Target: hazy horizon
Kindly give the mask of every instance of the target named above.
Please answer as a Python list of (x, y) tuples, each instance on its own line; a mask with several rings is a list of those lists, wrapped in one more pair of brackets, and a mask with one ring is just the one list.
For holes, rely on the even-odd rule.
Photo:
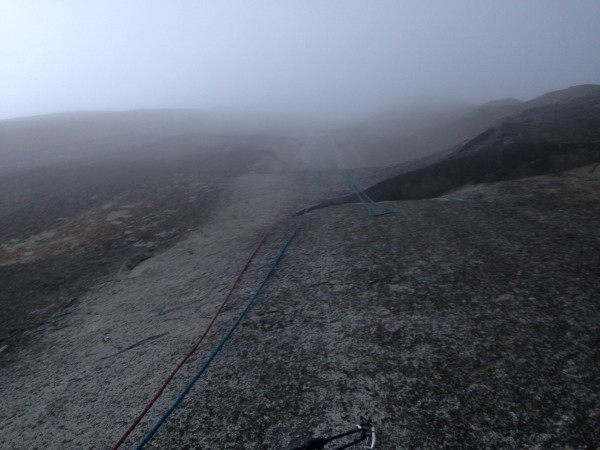
[(600, 2), (585, 0), (572, 3), (561, 1), (507, 1), (500, 3), (468, 1), (376, 2), (342, 1), (243, 2), (143, 1), (87, 3), (70, 0), (59, 2), (0, 0), (0, 119), (72, 111), (152, 109), (223, 109), (341, 120), (349, 120), (420, 102), (466, 102), (479, 104), (508, 97), (526, 101), (550, 91), (581, 84), (600, 84), (600, 45), (597, 28), (600, 18)]

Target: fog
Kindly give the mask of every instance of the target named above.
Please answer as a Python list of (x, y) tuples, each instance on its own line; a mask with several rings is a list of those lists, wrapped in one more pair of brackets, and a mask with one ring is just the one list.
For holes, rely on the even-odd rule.
[(583, 83), (600, 83), (600, 2), (595, 0), (563, 1), (350, 1), (115, 1), (89, 2), (73, 1), (0, 0), (0, 119), (65, 111), (155, 108), (189, 108), (234, 110), (341, 119), (354, 119), (424, 101), (480, 103), (509, 96), (525, 100), (549, 91)]

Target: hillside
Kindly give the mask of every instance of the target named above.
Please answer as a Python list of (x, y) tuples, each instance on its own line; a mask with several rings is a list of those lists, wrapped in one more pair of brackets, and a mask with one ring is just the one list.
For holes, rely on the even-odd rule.
[[(310, 436), (329, 436), (351, 429), (361, 415), (372, 417), (378, 433), (378, 448), (593, 448), (600, 440), (597, 424), (600, 411), (599, 379), (600, 230), (599, 99), (596, 91), (579, 95), (546, 97), (555, 100), (511, 114), (471, 139), (422, 159), (385, 167), (356, 169), (349, 172), (370, 194), (397, 213), (369, 218), (338, 170), (331, 170), (336, 156), (343, 162), (348, 140), (335, 133), (285, 138), (239, 134), (201, 145), (202, 134), (182, 134), (149, 147), (0, 177), (12, 195), (0, 204), (9, 219), (3, 224), (0, 271), (5, 289), (0, 300), (17, 333), (1, 337), (1, 448), (111, 448), (204, 330), (265, 230), (271, 230), (210, 334), (121, 448), (135, 447), (208, 358), (244, 308), (294, 230), (305, 205), (319, 204), (304, 216), (298, 232), (250, 311), (203, 375), (146, 448), (289, 449), (302, 445)], [(521, 108), (522, 103), (502, 102), (489, 108)]]
[(545, 106), (551, 107), (597, 95), (600, 90), (599, 85), (582, 85), (548, 93), (528, 101), (521, 102), (514, 99), (506, 99), (477, 106), (462, 104), (451, 105), (439, 110), (434, 107), (424, 110), (410, 121), (411, 127), (406, 127), (406, 113), (392, 113), (347, 131), (337, 138), (343, 145), (340, 156), (347, 167), (381, 166), (401, 163), (427, 156), (459, 145), (475, 137), (490, 128), (498, 126), (503, 120), (527, 110)]
[(174, 110), (135, 110), (119, 112), (77, 112), (20, 118), (0, 121), (0, 214), (2, 218), (0, 229), (0, 302), (4, 312), (0, 318), (0, 363), (53, 314), (74, 302), (89, 286), (134, 261), (146, 258), (163, 245), (170, 245), (206, 219), (230, 180), (248, 171), (271, 165), (290, 166), (297, 144), (285, 121), (245, 116), (224, 111)]
[[(595, 89), (585, 96), (567, 96), (563, 92), (544, 95), (545, 103), (535, 99), (532, 104), (548, 103), (544, 106), (529, 107), (499, 122), (495, 127), (489, 128), (472, 139), (429, 156), (379, 170), (379, 176), (387, 178), (366, 189), (366, 193), (376, 200), (408, 200), (436, 197), (463, 186), (560, 172), (590, 164), (600, 163), (600, 89)], [(319, 208), (342, 203), (356, 201), (351, 193), (341, 197), (326, 199), (311, 208)]]
[(116, 112), (98, 111), (64, 113), (4, 120), (0, 121), (0, 157), (2, 161), (0, 174), (27, 172), (33, 169), (67, 164), (92, 158), (118, 156), (130, 152), (138, 157), (149, 149), (173, 150), (179, 152), (200, 146), (224, 146), (231, 139), (250, 141), (263, 139), (278, 140), (284, 133), (289, 134), (289, 124), (282, 120), (277, 120), (256, 115), (252, 117), (225, 111), (177, 110), (162, 109), (158, 110), (137, 110)]

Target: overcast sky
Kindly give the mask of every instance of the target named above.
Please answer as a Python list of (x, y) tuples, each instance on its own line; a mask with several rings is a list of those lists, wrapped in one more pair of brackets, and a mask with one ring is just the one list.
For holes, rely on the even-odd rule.
[(236, 1), (164, 0), (0, 0), (0, 118), (75, 110), (101, 110), (149, 108), (235, 108), (349, 117), (434, 98), (480, 102), (506, 97), (528, 99), (548, 91), (584, 83), (600, 83), (600, 0), (470, 0), (409, 1), (361, 0)]

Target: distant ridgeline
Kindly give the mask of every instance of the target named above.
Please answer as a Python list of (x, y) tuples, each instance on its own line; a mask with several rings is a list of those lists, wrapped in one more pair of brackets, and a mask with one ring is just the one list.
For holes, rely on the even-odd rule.
[[(578, 95), (570, 97), (565, 94), (568, 90), (548, 94), (528, 103), (532, 106), (518, 112), (471, 139), (454, 147), (424, 158), (399, 165), (395, 170), (398, 174), (366, 189), (366, 193), (376, 201), (421, 199), (436, 197), (463, 185), (499, 181), (551, 173), (556, 173), (586, 165), (600, 162), (600, 86), (587, 86), (584, 93), (576, 86)], [(355, 201), (351, 195), (323, 201), (314, 208)], [(553, 100), (550, 104), (536, 106)]]

